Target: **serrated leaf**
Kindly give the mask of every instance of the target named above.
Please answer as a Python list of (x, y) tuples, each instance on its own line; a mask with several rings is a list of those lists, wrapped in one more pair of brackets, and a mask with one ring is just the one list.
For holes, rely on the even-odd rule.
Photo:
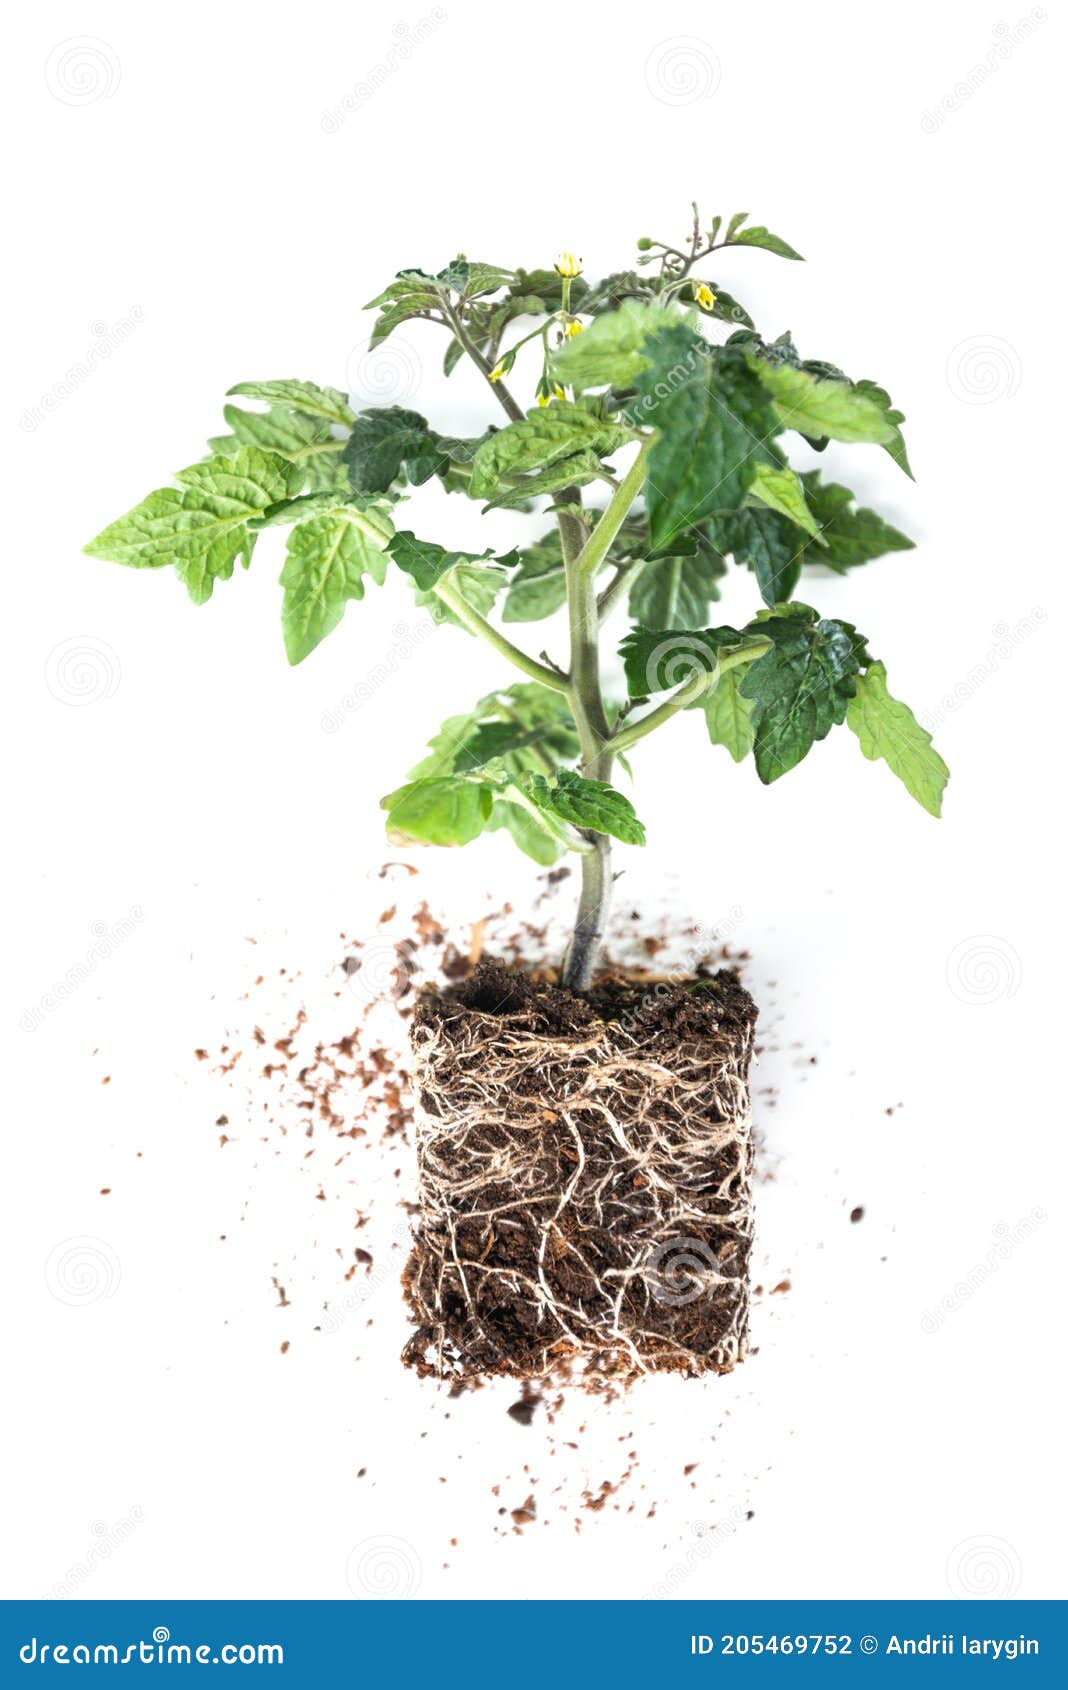
[(752, 246), (763, 249), (787, 259), (801, 260), (802, 256), (786, 242), (772, 233), (765, 226), (753, 225), (746, 228), (729, 227), (723, 244)]
[(495, 793), (492, 812), (486, 826), (486, 831), (507, 830), (520, 850), (541, 866), (550, 867), (558, 861), (566, 849), (563, 843), (535, 819), (528, 809)]
[(331, 387), (323, 387), (311, 382), (283, 379), (279, 380), (238, 383), (228, 391), (228, 397), (241, 396), (261, 399), (271, 404), (280, 404), (314, 417), (320, 417), (347, 428), (353, 421), (355, 415), (344, 394)]
[(470, 712), (447, 719), (430, 743), (430, 753), (411, 772), (410, 779), (467, 771), (487, 760), (484, 754), (492, 748), (492, 755), (502, 760), (506, 773), (515, 781), (529, 771), (544, 771), (575, 759), (579, 753), (578, 736), (568, 707), (560, 694), (535, 682), (518, 683), (482, 697)]
[(582, 487), (601, 477), (601, 463), (596, 453), (583, 451), (560, 459), (544, 469), (515, 479), (514, 484), (499, 489), (495, 497), (486, 503), (485, 509), (525, 508), (534, 498), (571, 486)]
[(354, 507), (337, 506), (331, 511), (321, 512), (297, 523), (289, 535), (286, 560), (279, 580), (283, 588), (282, 626), (288, 661), (294, 665), (304, 660), (341, 621), (348, 601), (363, 599), (365, 574), (380, 586), (385, 580), (388, 564), (384, 548), (389, 536)]
[(558, 531), (553, 531), (536, 544), (521, 550), (519, 566), (512, 577), (502, 615), (503, 622), (526, 622), (538, 620), (555, 613), (565, 604), (567, 593), (566, 579)]
[(744, 643), (747, 634), (730, 626), (701, 630), (679, 629), (656, 630), (640, 627), (632, 628), (619, 645), (630, 697), (641, 698), (677, 686), (697, 672), (710, 673), (716, 669), (720, 652)]
[(749, 497), (781, 515), (804, 530), (820, 544), (824, 544), (819, 526), (806, 501), (804, 486), (795, 472), (787, 467), (761, 463), (756, 466), (749, 488)]
[(702, 629), (707, 624), (709, 604), (719, 598), (718, 581), (726, 571), (724, 560), (710, 546), (692, 555), (651, 558), (643, 565), (631, 588), (628, 605), (631, 619), (647, 628)]
[(484, 830), (492, 810), (493, 794), (489, 785), (454, 777), (414, 781), (402, 787), (382, 800), (382, 807), (387, 811), (386, 822), (387, 835), (394, 844), (424, 843), (442, 846), (464, 845), (470, 842)]
[(563, 770), (551, 781), (540, 775), (531, 776), (528, 785), (529, 796), (538, 807), (580, 829), (607, 834), (629, 844), (645, 845), (645, 831), (628, 799), (609, 784), (584, 778), (573, 771)]
[(413, 579), (420, 590), (426, 592), (431, 591), (444, 574), (461, 564), (477, 564), (493, 555), (489, 549), (480, 554), (448, 550), (437, 543), (420, 540), (411, 531), (401, 530), (392, 536), (387, 549), (399, 567)]
[(909, 707), (888, 693), (884, 663), (874, 662), (856, 680), (856, 692), (847, 709), (846, 722), (857, 737), (864, 756), (870, 760), (883, 759), (913, 797), (933, 816), (941, 817), (943, 792), (949, 777), (948, 767), (933, 746), (931, 735), (918, 723)]
[(853, 509), (854, 494), (847, 488), (836, 483), (823, 483), (819, 471), (810, 471), (802, 476), (808, 503), (820, 527), (826, 545), (817, 556), (804, 556), (804, 561), (817, 563), (839, 573), (894, 551), (913, 549), (914, 543), (875, 512), (864, 507)]
[(658, 434), (649, 455), (646, 500), (652, 545), (666, 551), (677, 536), (718, 510), (740, 507), (759, 463), (778, 461), (771, 440), (779, 426), (772, 407), (740, 347), (711, 348), (689, 325), (679, 324), (650, 337), (644, 346), (651, 366), (636, 377), (637, 398), (627, 407), (627, 418), (636, 425), (655, 428)]
[(708, 526), (711, 537), (720, 550), (733, 556), (736, 562), (753, 570), (766, 606), (773, 606), (791, 598), (797, 584), (808, 543), (793, 523), (767, 508), (745, 508), (716, 517)]
[(783, 427), (793, 429), (810, 438), (828, 437), (847, 443), (874, 443), (884, 445), (904, 470), (911, 476), (899, 427), (901, 413), (893, 411), (885, 391), (870, 382), (855, 383), (821, 375), (787, 362), (776, 362), (749, 353), (749, 365), (772, 398), (775, 413)]
[(497, 493), (502, 477), (520, 475), (531, 470), (540, 470), (584, 450), (601, 458), (635, 438), (631, 430), (598, 418), (585, 408), (567, 401), (558, 401), (540, 409), (532, 410), (523, 421), (510, 424), (483, 442), (474, 456), (470, 489), (473, 498), (491, 498)]
[(754, 755), (759, 778), (767, 785), (797, 765), (807, 754), (813, 743), (825, 737), (831, 727), (844, 721), (860, 666), (861, 641), (851, 625), (832, 620), (817, 620), (817, 614), (808, 606), (793, 604), (757, 618), (751, 628), (772, 640), (771, 649), (749, 667), (740, 685), (741, 695), (753, 701)]
[(711, 743), (725, 745), (735, 763), (742, 761), (753, 747), (754, 735), (752, 720), (753, 703), (740, 692), (741, 670), (727, 670), (701, 701)]
[(566, 342), (553, 353), (550, 362), (553, 378), (562, 384), (584, 389), (607, 385), (626, 386), (650, 363), (641, 350), (648, 337), (673, 319), (662, 304), (627, 299), (616, 309), (600, 315), (575, 338)]
[(404, 472), (414, 485), (419, 485), (448, 467), (449, 458), (440, 441), (421, 415), (400, 406), (367, 409), (355, 419), (343, 454), (352, 488), (358, 494), (385, 493)]
[(215, 579), (228, 579), (238, 558), (248, 567), (255, 539), (248, 519), (261, 516), (269, 507), (299, 491), (302, 480), (300, 470), (284, 458), (245, 446), (230, 457), (213, 457), (178, 473), (175, 478), (180, 487), (157, 490), (85, 546), (86, 553), (130, 566), (155, 568), (172, 564), (196, 604), (205, 602), (211, 595)]

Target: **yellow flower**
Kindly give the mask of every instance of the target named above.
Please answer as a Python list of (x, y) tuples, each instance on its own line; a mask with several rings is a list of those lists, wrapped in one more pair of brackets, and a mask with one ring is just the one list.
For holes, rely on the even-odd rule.
[(573, 279), (582, 274), (582, 260), (569, 252), (561, 252), (555, 262), (555, 270), (562, 278)]
[(713, 291), (705, 283), (695, 284), (694, 293), (696, 301), (703, 310), (710, 311), (714, 308), (716, 297)]
[(566, 399), (564, 389), (559, 385), (554, 385), (551, 392), (540, 391), (537, 401), (538, 406), (543, 408), (549, 404), (552, 399), (562, 401)]
[(565, 336), (568, 340), (572, 339), (583, 331), (584, 325), (577, 319), (571, 319), (564, 324), (564, 332)]
[(505, 367), (503, 363), (498, 363), (490, 373), (488, 379), (492, 382), (496, 382), (500, 380), (505, 373)]

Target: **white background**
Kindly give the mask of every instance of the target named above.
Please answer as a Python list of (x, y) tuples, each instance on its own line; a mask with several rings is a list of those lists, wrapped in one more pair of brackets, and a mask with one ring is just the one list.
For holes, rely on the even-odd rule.
[[(1061, 1437), (1063, 1046), (1056, 821), (1061, 774), (1063, 273), (1050, 252), (1064, 44), (1060, 18), (962, 4), (577, 7), (529, 13), (471, 0), (430, 7), (189, 3), (179, 19), (142, 6), (86, 0), (22, 9), (3, 75), (9, 211), (4, 686), (9, 749), (5, 1250), (6, 1594), (86, 1596), (364, 1596), (359, 1546), (386, 1537), (381, 1586), (436, 1596), (641, 1596), (668, 1579), (680, 1596), (1055, 1594), (1061, 1516), (1051, 1450)], [(745, 208), (806, 253), (804, 266), (736, 251), (713, 271), (775, 333), (887, 385), (905, 412), (915, 486), (874, 448), (831, 448), (826, 463), (920, 543), (847, 579), (812, 582), (808, 595), (869, 633), (898, 693), (931, 723), (954, 775), (937, 825), (842, 731), (770, 791), (708, 744), (694, 715), (633, 758), (649, 851), (627, 854), (627, 901), (667, 892), (680, 919), (732, 923), (771, 1035), (756, 1086), (781, 1088), (776, 1110), (756, 1099), (765, 1152), (757, 1269), (794, 1288), (757, 1306), (757, 1356), (726, 1381), (648, 1383), (623, 1403), (569, 1404), (551, 1452), (544, 1421), (515, 1426), (507, 1386), (451, 1403), (397, 1366), (404, 1321), (391, 1275), (375, 1295), (373, 1329), (317, 1337), (314, 1255), (347, 1233), (345, 1174), (325, 1218), (296, 1157), (216, 1144), (215, 1114), (241, 1107), (191, 1054), (246, 1014), (250, 935), (337, 1011), (338, 931), (358, 934), (382, 901), (379, 795), (396, 783), (438, 721), (495, 682), (497, 662), (456, 631), (439, 631), (354, 713), (343, 702), (416, 619), (402, 586), (368, 598), (305, 666), (287, 669), (278, 628), (277, 549), (197, 610), (168, 572), (137, 575), (79, 555), (85, 539), (201, 452), (235, 380), (293, 375), (349, 387), (362, 403), (414, 399), (445, 430), (474, 432), (492, 412), (474, 374), (440, 381), (438, 330), (422, 325), (369, 359), (362, 305), (403, 264), (437, 268), (455, 253), (532, 267), (570, 246), (593, 274), (627, 264), (637, 235), (681, 236), (693, 196), (708, 215)], [(493, 899), (529, 900), (535, 878), (500, 837), (425, 865), (423, 884), (462, 928)], [(516, 519), (429, 495), (418, 526), (473, 549), (517, 535)], [(57, 1008), (26, 1018), (94, 940), (137, 908), (133, 930)], [(56, 1295), (56, 1249), (87, 1238), (91, 1295)], [(642, 1464), (618, 1498), (635, 1512), (583, 1512), (582, 1489), (621, 1477), (631, 1447)], [(539, 1483), (539, 1524), (513, 1536), (496, 1513), (526, 1499), (525, 1462)], [(298, 1286), (293, 1309), (275, 1309), (274, 1272)], [(721, 621), (755, 608), (739, 579)]]

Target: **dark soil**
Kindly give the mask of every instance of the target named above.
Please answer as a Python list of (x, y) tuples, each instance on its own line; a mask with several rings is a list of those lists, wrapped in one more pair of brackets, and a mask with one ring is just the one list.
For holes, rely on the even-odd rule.
[(691, 981), (605, 979), (584, 995), (486, 960), (462, 983), (421, 994), (413, 1024), (416, 1077), (423, 1109), (418, 1141), (423, 1218), (405, 1275), (406, 1296), (418, 1326), (404, 1357), (421, 1372), (463, 1379), (492, 1374), (535, 1379), (564, 1362), (618, 1377), (654, 1370), (728, 1371), (746, 1352), (752, 1222), (747, 1077), (757, 1010), (733, 970)]

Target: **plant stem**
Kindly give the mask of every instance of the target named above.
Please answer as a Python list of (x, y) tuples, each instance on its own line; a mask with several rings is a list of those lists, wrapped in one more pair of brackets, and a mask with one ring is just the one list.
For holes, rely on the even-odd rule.
[(569, 690), (568, 677), (559, 670), (531, 657), (512, 642), (473, 607), (467, 601), (446, 575), (435, 584), (435, 595), (454, 612), (468, 630), (482, 638), (516, 667), (533, 679), (559, 692), (567, 694)]
[(722, 652), (714, 669), (707, 671), (696, 670), (662, 703), (637, 721), (613, 734), (608, 749), (614, 757), (628, 750), (632, 746), (717, 685), (722, 675), (731, 669), (754, 661), (771, 648), (770, 640), (757, 638), (731, 651)]
[(525, 414), (501, 380), (495, 381), (490, 380), (492, 368), (468, 334), (457, 313), (448, 308), (448, 325), (465, 352), (489, 383), (512, 422), (523, 421)]

